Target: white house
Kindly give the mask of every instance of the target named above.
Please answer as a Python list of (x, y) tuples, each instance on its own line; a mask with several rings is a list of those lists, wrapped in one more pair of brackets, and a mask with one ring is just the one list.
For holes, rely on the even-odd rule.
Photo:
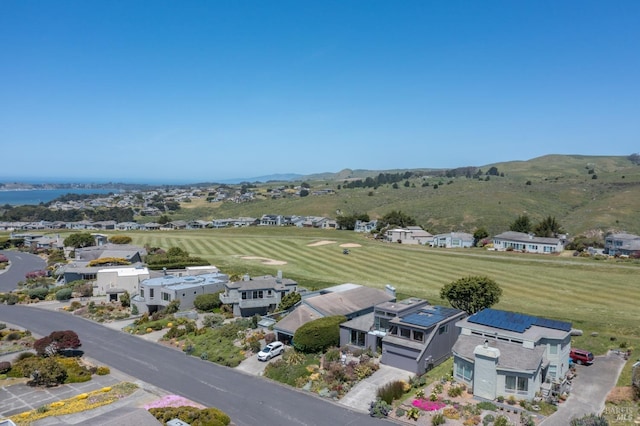
[(149, 271), (146, 267), (119, 267), (121, 268), (101, 269), (97, 271), (96, 283), (94, 287), (94, 295), (99, 296), (108, 295), (111, 300), (117, 300), (120, 295), (126, 292), (132, 295), (139, 293), (139, 288), (140, 282), (150, 278)]
[(453, 347), (454, 363), (454, 376), (457, 381), (464, 383), (472, 389), (474, 396), (492, 400), (499, 396), (530, 400), (539, 392), (544, 394), (557, 386), (563, 387), (569, 367), (569, 355), (571, 347), (571, 323), (553, 320), (512, 312), (490, 309), (485, 309), (455, 324), (460, 330), (460, 335)]
[(563, 251), (566, 240), (565, 238), (545, 237), (537, 237), (531, 234), (511, 231), (507, 231), (493, 237), (494, 248), (499, 251), (510, 250), (532, 253), (539, 253), (543, 254), (558, 253)]
[(414, 244), (423, 245), (428, 244), (432, 241), (433, 235), (418, 226), (409, 226), (405, 228), (397, 228), (389, 230), (385, 233), (385, 237), (386, 241), (407, 244)]

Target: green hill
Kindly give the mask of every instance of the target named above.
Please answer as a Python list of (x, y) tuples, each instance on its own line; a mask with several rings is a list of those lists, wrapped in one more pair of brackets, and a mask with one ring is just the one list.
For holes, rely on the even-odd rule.
[[(417, 222), (432, 233), (455, 231), (473, 232), (477, 227), (484, 227), (492, 234), (505, 231), (518, 215), (528, 214), (534, 224), (548, 215), (554, 216), (571, 236), (591, 232), (625, 231), (640, 234), (640, 166), (621, 156), (548, 155), (526, 161), (518, 161), (490, 164), (473, 169), (475, 177), (453, 176), (453, 170), (420, 169), (411, 171), (413, 176), (397, 183), (397, 190), (390, 184), (367, 188), (344, 189), (345, 183), (376, 176), (381, 173), (403, 173), (408, 170), (379, 171), (353, 170), (346, 169), (340, 172), (306, 176), (303, 180), (311, 184), (311, 190), (334, 188), (336, 194), (314, 196), (271, 199), (267, 190), (279, 186), (276, 182), (262, 185), (255, 190), (265, 195), (260, 199), (244, 203), (197, 204), (183, 210), (177, 218), (221, 218), (243, 216), (258, 217), (265, 213), (291, 215), (312, 215), (336, 217), (338, 211), (345, 214), (365, 212), (377, 219), (392, 210), (400, 210), (416, 218)], [(486, 175), (492, 167), (494, 175)]]

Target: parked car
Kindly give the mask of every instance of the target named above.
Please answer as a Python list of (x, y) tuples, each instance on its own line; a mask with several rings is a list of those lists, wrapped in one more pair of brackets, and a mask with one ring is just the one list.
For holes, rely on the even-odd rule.
[(578, 364), (592, 364), (594, 360), (594, 355), (590, 352), (585, 350), (572, 348), (570, 352), (570, 359), (574, 362)]
[(259, 361), (265, 361), (269, 360), (278, 355), (282, 354), (284, 351), (284, 344), (281, 342), (272, 342), (266, 346), (259, 352), (257, 356)]

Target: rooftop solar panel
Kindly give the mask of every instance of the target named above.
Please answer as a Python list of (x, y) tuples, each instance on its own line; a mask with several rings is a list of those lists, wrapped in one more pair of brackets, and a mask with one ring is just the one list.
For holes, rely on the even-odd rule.
[(515, 332), (519, 333), (523, 333), (533, 325), (542, 327), (567, 331), (571, 331), (571, 324), (566, 322), (537, 317), (529, 315), (512, 312), (490, 309), (485, 309), (469, 317), (469, 322), (496, 328)]

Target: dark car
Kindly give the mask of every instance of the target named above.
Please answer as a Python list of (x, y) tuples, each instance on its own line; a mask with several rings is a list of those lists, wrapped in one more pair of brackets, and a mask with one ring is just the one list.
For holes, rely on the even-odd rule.
[(81, 357), (84, 355), (84, 351), (78, 349), (74, 349), (68, 348), (67, 349), (63, 349), (59, 351), (59, 355), (66, 357)]

